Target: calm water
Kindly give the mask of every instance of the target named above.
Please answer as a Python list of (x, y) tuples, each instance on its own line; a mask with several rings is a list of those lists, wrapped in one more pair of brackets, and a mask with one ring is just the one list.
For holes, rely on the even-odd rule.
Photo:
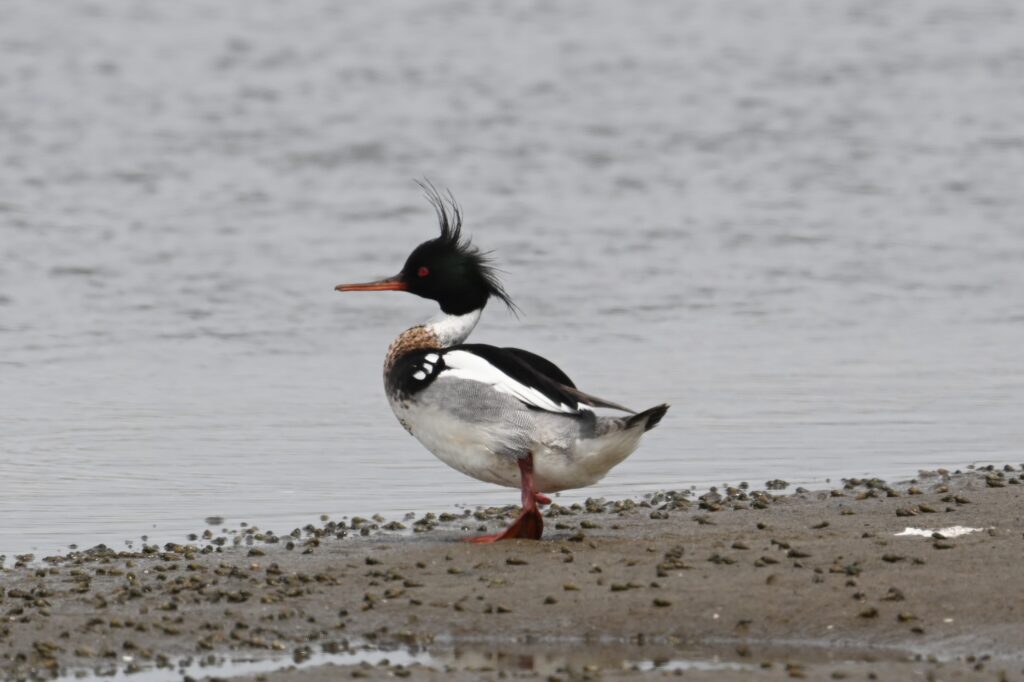
[(435, 312), (434, 303), (398, 294), (337, 295), (335, 283), (393, 274), (411, 248), (437, 229), (411, 178), (426, 176), (456, 192), (478, 244), (495, 252), (524, 315), (519, 321), (495, 306), (488, 310), (473, 340), (529, 348), (561, 364), (585, 390), (640, 408), (667, 400), (674, 408), (636, 454), (595, 488), (562, 497), (624, 496), (661, 488), (780, 478), (803, 483), (867, 473), (896, 477), (937, 466), (1024, 460), (1024, 362), (1024, 10), (1019, 2), (784, 2), (502, 3), (196, 1), (145, 4), (0, 1), (0, 554), (137, 538), (179, 540), (213, 514), (285, 532), (320, 515), (437, 510), (463, 504), (513, 503), (517, 495), (449, 471), (399, 428), (384, 399), (379, 371), (390, 338)]

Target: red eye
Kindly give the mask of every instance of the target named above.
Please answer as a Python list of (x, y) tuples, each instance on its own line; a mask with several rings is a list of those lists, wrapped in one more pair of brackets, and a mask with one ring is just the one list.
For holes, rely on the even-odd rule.
[(425, 266), (421, 266), (418, 270), (418, 276), (421, 278), (428, 276), (430, 272), (428, 268)]

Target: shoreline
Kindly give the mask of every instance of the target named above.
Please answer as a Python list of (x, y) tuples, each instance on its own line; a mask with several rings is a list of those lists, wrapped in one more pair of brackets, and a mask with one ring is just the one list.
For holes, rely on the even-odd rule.
[[(65, 555), (103, 545), (118, 551), (132, 551), (148, 544), (188, 544), (190, 535), (200, 535), (208, 529), (219, 535), (240, 534), (253, 527), (283, 531), (323, 523), (328, 519), (346, 523), (353, 518), (384, 517), (385, 522), (398, 521), (403, 523), (428, 513), (449, 513), (456, 514), (506, 506), (518, 501), (518, 494), (514, 489), (486, 486), (493, 489), (488, 493), (463, 491), (449, 509), (439, 511), (433, 504), (407, 508), (403, 505), (380, 505), (352, 510), (315, 510), (264, 517), (238, 510), (191, 515), (186, 519), (180, 518), (180, 513), (170, 510), (176, 521), (165, 527), (157, 524), (129, 525), (117, 523), (121, 530), (104, 530), (94, 533), (72, 535), (70, 531), (61, 530), (52, 541), (20, 541), (16, 547), (9, 542), (0, 555), (4, 560), (0, 565), (12, 566), (19, 555), (32, 554), (37, 562), (44, 556)], [(631, 499), (638, 501), (669, 490), (691, 495), (695, 498), (716, 488), (768, 489), (766, 485), (782, 479), (774, 478), (756, 485), (748, 481), (757, 481), (759, 477), (749, 477), (747, 481), (730, 484), (717, 478), (695, 480), (679, 487), (627, 483), (605, 489), (601, 485), (565, 491), (551, 495), (555, 503), (567, 507), (576, 504), (584, 504), (587, 499)], [(841, 486), (848, 480), (866, 480), (876, 476), (885, 480), (910, 480), (914, 475), (911, 470), (902, 469), (886, 474), (872, 472), (854, 476), (824, 475), (809, 477), (787, 477), (785, 492), (791, 493), (800, 487), (816, 490)], [(953, 472), (978, 470), (990, 464), (977, 462), (959, 467), (951, 465), (946, 468)], [(39, 531), (38, 537), (46, 537), (46, 532), (30, 527), (18, 534), (29, 537), (33, 530)], [(212, 518), (220, 519), (217, 523), (209, 523)], [(5, 529), (0, 528), (0, 537)]]
[[(816, 491), (720, 489), (698, 496), (685, 491), (548, 508), (544, 540), (472, 545), (460, 538), (501, 528), (516, 507), (430, 513), (401, 521), (354, 517), (344, 524), (328, 520), (281, 537), (247, 526), (231, 536), (207, 530), (190, 541), (123, 551), (97, 548), (8, 566), (0, 572), (0, 679), (50, 679), (80, 671), (113, 671), (177, 672), (182, 661), (254, 658), (279, 666), (257, 672), (211, 664), (193, 674), (242, 679), (333, 679), (338, 675), (387, 679), (414, 671), (417, 679), (477, 679), (480, 669), (557, 676), (567, 670), (616, 679), (655, 674), (757, 680), (925, 674), (934, 671), (984, 679), (1024, 675), (1024, 607), (1018, 584), (1024, 548), (1024, 483), (1020, 466), (959, 472), (931, 471), (900, 485), (873, 479), (850, 479), (841, 487)], [(955, 526), (979, 529), (957, 537), (896, 536), (907, 527), (936, 530)]]

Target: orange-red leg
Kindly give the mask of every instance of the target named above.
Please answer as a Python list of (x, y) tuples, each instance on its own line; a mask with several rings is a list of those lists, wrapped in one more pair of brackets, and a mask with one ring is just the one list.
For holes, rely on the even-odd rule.
[(543, 532), (543, 519), (538, 505), (551, 504), (550, 498), (534, 490), (533, 475), (533, 466), (532, 453), (518, 461), (521, 477), (521, 490), (522, 510), (519, 516), (510, 526), (500, 533), (496, 534), (466, 538), (466, 542), (481, 543), (488, 543), (511, 539), (540, 539)]

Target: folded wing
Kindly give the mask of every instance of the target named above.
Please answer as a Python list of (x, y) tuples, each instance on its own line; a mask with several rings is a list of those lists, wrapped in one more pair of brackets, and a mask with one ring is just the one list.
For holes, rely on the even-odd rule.
[(590, 412), (590, 407), (603, 407), (633, 412), (625, 407), (587, 394), (577, 389), (569, 377), (553, 363), (531, 352), (515, 348), (502, 348), (484, 344), (465, 344), (453, 347), (444, 352), (444, 374), (457, 378), (471, 380), (489, 384), (496, 390), (513, 396), (532, 409), (569, 415), (577, 415), (584, 411)]

